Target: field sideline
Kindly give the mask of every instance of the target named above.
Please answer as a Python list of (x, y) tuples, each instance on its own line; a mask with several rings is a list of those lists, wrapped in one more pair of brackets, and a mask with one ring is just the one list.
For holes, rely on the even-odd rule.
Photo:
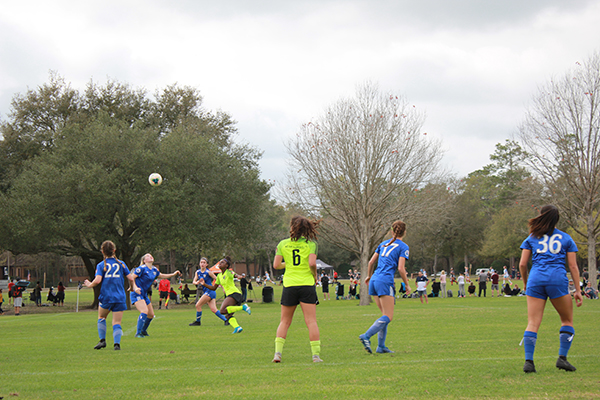
[[(317, 309), (324, 363), (312, 364), (307, 331), (299, 308), (288, 335), (281, 364), (272, 364), (275, 331), (279, 321), (280, 287), (275, 287), (275, 303), (251, 303), (252, 315), (238, 313), (238, 320), (245, 330), (235, 336), (205, 306), (201, 327), (190, 327), (196, 312), (191, 304), (171, 306), (169, 310), (159, 310), (149, 329), (150, 338), (134, 339), (137, 311), (125, 312), (122, 325), (124, 333), (121, 352), (112, 351), (112, 328), (107, 331), (108, 348), (97, 351), (92, 349), (98, 340), (96, 327), (97, 313), (89, 310), (73, 313), (76, 291), (68, 291), (65, 310), (47, 306), (33, 314), (29, 303), (20, 317), (6, 314), (0, 317), (0, 398), (43, 399), (106, 399), (289, 398), (299, 399), (330, 398), (334, 399), (451, 398), (494, 398), (587, 399), (600, 398), (600, 347), (598, 343), (600, 301), (584, 300), (584, 306), (575, 310), (575, 337), (568, 359), (579, 369), (573, 374), (554, 368), (558, 350), (559, 318), (549, 303), (539, 334), (535, 356), (538, 373), (525, 375), (522, 371), (523, 349), (519, 345), (526, 323), (526, 297), (490, 298), (468, 298), (431, 299), (428, 305), (421, 305), (419, 299), (398, 299), (394, 319), (389, 327), (387, 344), (396, 354), (368, 355), (358, 340), (358, 335), (364, 332), (380, 314), (376, 306), (358, 306), (358, 300), (322, 300)], [(90, 304), (91, 290), (80, 291), (82, 305)], [(11, 308), (5, 295), (4, 311)], [(258, 300), (261, 290), (257, 288), (255, 292)]]

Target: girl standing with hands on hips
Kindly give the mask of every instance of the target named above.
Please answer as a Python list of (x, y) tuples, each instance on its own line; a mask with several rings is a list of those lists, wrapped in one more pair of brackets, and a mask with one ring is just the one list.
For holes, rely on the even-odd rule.
[(98, 263), (96, 269), (95, 277), (93, 281), (85, 280), (84, 285), (89, 288), (94, 287), (102, 283), (99, 297), (98, 320), (98, 332), (100, 340), (94, 349), (101, 349), (106, 347), (106, 318), (111, 310), (113, 313), (112, 321), (114, 345), (114, 350), (120, 350), (120, 342), (122, 334), (122, 329), (121, 324), (123, 312), (127, 309), (124, 281), (126, 276), (131, 281), (130, 283), (134, 288), (135, 283), (129, 276), (130, 272), (127, 266), (120, 260), (115, 257), (116, 247), (112, 241), (107, 240), (102, 243), (101, 250), (104, 258), (103, 262)]
[[(565, 265), (566, 259), (573, 281), (578, 285), (580, 278), (576, 258), (577, 246), (569, 235), (555, 228), (559, 218), (559, 211), (554, 205), (547, 205), (542, 208), (539, 217), (530, 219), (528, 223), (530, 235), (521, 245), (522, 252), (519, 267), (527, 297), (528, 324), (523, 339), (526, 360), (523, 369), (527, 373), (536, 372), (533, 360), (533, 356), (537, 339), (537, 333), (542, 320), (546, 302), (548, 298), (560, 316), (561, 322), (559, 333), (560, 347), (556, 367), (568, 371), (577, 370), (566, 359), (575, 333), (573, 325), (573, 305), (569, 289), (569, 282), (566, 274)], [(578, 307), (582, 305), (582, 295), (578, 289), (574, 294), (574, 298)], [(527, 263), (532, 257), (532, 268), (528, 272)]]
[(281, 300), (281, 319), (276, 333), (274, 363), (280, 363), (282, 359), (282, 352), (286, 339), (288, 330), (291, 324), (296, 308), (300, 304), (309, 333), (309, 337), (313, 362), (322, 362), (320, 355), (320, 334), (316, 319), (316, 313), (317, 295), (316, 291), (317, 269), (317, 245), (316, 241), (318, 223), (311, 221), (304, 217), (296, 216), (291, 219), (290, 228), (290, 238), (281, 241), (278, 245), (273, 265), (275, 269), (285, 269), (283, 280), (283, 290)]
[[(369, 295), (373, 296), (376, 304), (383, 314), (364, 334), (359, 335), (359, 339), (368, 353), (372, 354), (370, 339), (373, 335), (378, 334), (378, 342), (377, 353), (395, 353), (386, 347), (385, 342), (387, 334), (387, 326), (392, 321), (394, 312), (394, 281), (395, 271), (398, 270), (403, 281), (406, 286), (406, 294), (409, 295), (411, 291), (404, 264), (409, 257), (409, 247), (402, 241), (406, 232), (406, 224), (398, 219), (392, 225), (392, 238), (381, 243), (377, 248), (368, 265), (368, 274), (364, 282), (369, 285)], [(377, 267), (374, 273), (376, 263)]]

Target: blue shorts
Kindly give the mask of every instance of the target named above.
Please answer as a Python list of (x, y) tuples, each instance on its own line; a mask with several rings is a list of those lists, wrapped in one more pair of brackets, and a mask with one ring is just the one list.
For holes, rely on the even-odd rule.
[(568, 284), (566, 285), (560, 284), (562, 285), (527, 285), (526, 292), (527, 296), (533, 297), (545, 300), (548, 298), (553, 299), (569, 295), (569, 291)]
[(394, 296), (395, 290), (394, 283), (387, 282), (383, 282), (375, 280), (375, 281), (371, 280), (369, 283), (369, 295), (376, 296)]
[(100, 303), (99, 306), (100, 307), (107, 310), (114, 312), (126, 311), (127, 307), (126, 303)]
[(146, 304), (146, 305), (150, 304), (150, 301), (147, 295), (147, 293), (145, 294), (138, 295), (137, 293), (133, 292), (131, 292), (130, 295), (131, 304), (135, 304), (136, 303), (140, 300), (144, 300)]
[(202, 294), (202, 296), (206, 295), (210, 297), (212, 299), (216, 299), (216, 291), (208, 289), (205, 288), (205, 289)]

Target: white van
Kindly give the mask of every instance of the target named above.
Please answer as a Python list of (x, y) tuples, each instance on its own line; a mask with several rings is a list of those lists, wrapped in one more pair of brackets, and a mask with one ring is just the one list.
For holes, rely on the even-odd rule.
[(481, 274), (482, 273), (489, 273), (490, 269), (488, 268), (480, 268), (478, 269), (477, 269), (475, 273), (477, 276)]

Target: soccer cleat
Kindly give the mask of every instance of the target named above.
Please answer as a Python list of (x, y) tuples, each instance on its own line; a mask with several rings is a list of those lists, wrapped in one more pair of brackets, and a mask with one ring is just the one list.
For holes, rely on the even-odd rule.
[(576, 371), (576, 368), (568, 362), (566, 356), (559, 356), (556, 363), (556, 367), (563, 370), (568, 371)]
[(315, 354), (315, 355), (312, 356), (312, 362), (315, 363), (323, 362), (323, 361), (320, 357), (320, 356)]
[(114, 350), (121, 350), (120, 344), (119, 343), (115, 343), (114, 346)]
[(148, 337), (149, 335), (147, 331), (142, 331), (141, 333), (144, 337)]
[(98, 350), (106, 347), (106, 341), (103, 339), (101, 339), (95, 347), (94, 345), (94, 349)]
[(395, 353), (395, 351), (393, 351), (386, 347), (380, 347), (378, 346), (376, 350), (376, 353)]
[(145, 336), (143, 334), (139, 333), (135, 335), (135, 338), (144, 338)]
[(251, 314), (251, 310), (249, 306), (246, 304), (243, 305), (243, 310), (249, 314), (249, 315)]
[(236, 327), (232, 333), (233, 334), (240, 333), (244, 330), (243, 329), (241, 326), (237, 326), (239, 327)]
[(535, 373), (536, 371), (534, 364), (535, 363), (531, 360), (526, 360), (524, 365), (523, 370), (526, 373)]
[(274, 363), (280, 363), (282, 360), (282, 354), (280, 352), (276, 352), (272, 361)]
[(364, 335), (360, 335), (359, 338), (365, 349), (369, 354), (372, 354), (371, 344), (369, 339), (367, 339)]
[(199, 321), (194, 321), (194, 322), (189, 324), (189, 326), (201, 326), (201, 322)]

